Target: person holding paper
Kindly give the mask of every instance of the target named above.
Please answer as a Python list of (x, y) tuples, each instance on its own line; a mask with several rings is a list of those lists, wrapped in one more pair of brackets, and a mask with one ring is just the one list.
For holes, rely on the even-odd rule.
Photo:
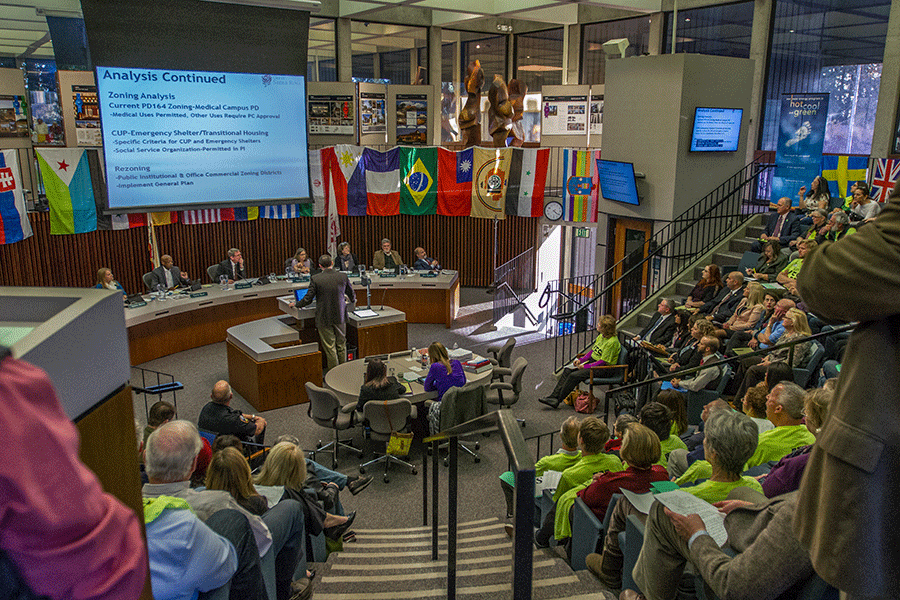
[[(647, 600), (674, 599), (686, 562), (690, 561), (704, 581), (719, 598), (739, 598), (772, 599), (786, 593), (793, 598), (794, 586), (804, 582), (814, 574), (810, 558), (791, 531), (791, 522), (796, 511), (798, 497), (796, 492), (768, 500), (760, 494), (742, 489), (729, 497), (738, 495), (746, 500), (732, 499), (714, 504), (725, 515), (724, 528), (727, 534), (727, 548), (738, 553), (733, 556), (727, 552), (711, 537), (703, 520), (697, 514), (681, 515), (673, 512), (657, 502), (652, 505), (647, 519), (643, 545), (633, 572), (634, 580)], [(642, 597), (636, 591), (624, 590), (621, 598), (631, 600)]]

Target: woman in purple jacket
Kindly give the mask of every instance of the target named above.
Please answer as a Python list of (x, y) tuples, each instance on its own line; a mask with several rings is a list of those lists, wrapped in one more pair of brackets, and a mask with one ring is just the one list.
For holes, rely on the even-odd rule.
[(428, 349), (428, 353), (431, 364), (424, 385), (425, 391), (438, 391), (438, 397), (429, 409), (428, 422), (433, 433), (440, 430), (440, 403), (445, 392), (452, 387), (463, 387), (466, 383), (466, 377), (461, 363), (457, 360), (450, 360), (448, 352), (445, 346), (438, 342), (433, 342)]

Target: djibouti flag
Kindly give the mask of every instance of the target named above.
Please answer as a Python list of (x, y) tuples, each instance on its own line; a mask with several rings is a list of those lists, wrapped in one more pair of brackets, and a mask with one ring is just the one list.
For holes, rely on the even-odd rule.
[(49, 204), (50, 214), (51, 234), (58, 235), (90, 232), (97, 230), (97, 219), (93, 186), (91, 182), (88, 160), (84, 149), (41, 149), (36, 149), (41, 176)]

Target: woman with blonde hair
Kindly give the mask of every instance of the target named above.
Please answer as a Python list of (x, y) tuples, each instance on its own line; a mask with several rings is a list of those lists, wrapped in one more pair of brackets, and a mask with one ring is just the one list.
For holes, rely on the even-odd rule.
[(94, 288), (99, 289), (106, 289), (120, 291), (125, 295), (124, 289), (119, 282), (115, 280), (111, 269), (104, 267), (98, 270), (96, 282)]
[(555, 408), (582, 382), (587, 380), (590, 376), (592, 367), (607, 365), (614, 365), (618, 363), (621, 346), (617, 334), (615, 317), (609, 315), (603, 315), (597, 320), (596, 329), (599, 334), (589, 352), (576, 357), (572, 366), (565, 369), (553, 391), (550, 395), (544, 398), (539, 398), (539, 402)]
[(256, 486), (284, 486), (283, 499), (293, 499), (298, 501), (303, 508), (306, 519), (306, 532), (314, 536), (321, 532), (327, 537), (334, 540), (340, 539), (349, 528), (355, 517), (355, 511), (344, 517), (326, 513), (317, 502), (312, 493), (304, 490), (307, 477), (306, 459), (302, 449), (290, 442), (281, 442), (272, 447), (259, 473), (254, 479)]
[(245, 457), (235, 447), (226, 447), (213, 454), (212, 459), (207, 469), (205, 481), (206, 488), (210, 490), (221, 490), (229, 492), (238, 504), (252, 514), (260, 516), (268, 510), (268, 502), (264, 497), (258, 494), (252, 483), (250, 466)]
[(747, 331), (753, 329), (759, 322), (765, 312), (764, 300), (765, 290), (759, 282), (750, 282), (744, 289), (744, 297), (736, 308), (734, 314), (714, 334), (721, 338), (729, 337), (736, 331)]
[[(765, 378), (766, 371), (769, 366), (776, 363), (788, 363), (792, 350), (789, 343), (797, 339), (812, 335), (806, 315), (801, 309), (791, 308), (783, 315), (782, 322), (784, 332), (773, 349), (763, 358), (761, 362), (748, 368), (735, 396), (737, 398), (742, 398), (748, 389), (754, 386)], [(808, 341), (793, 345), (793, 357), (789, 365), (793, 368), (802, 368), (807, 364), (811, 356), (812, 343)]]

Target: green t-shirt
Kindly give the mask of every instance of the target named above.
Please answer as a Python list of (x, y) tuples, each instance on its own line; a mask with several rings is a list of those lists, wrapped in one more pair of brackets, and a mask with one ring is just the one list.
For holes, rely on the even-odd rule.
[(598, 360), (602, 360), (611, 365), (617, 364), (621, 347), (617, 336), (614, 335), (604, 339), (602, 335), (598, 335), (592, 347), (590, 362), (594, 362)]
[(676, 479), (675, 483), (680, 486), (686, 483), (696, 481), (700, 479), (709, 479), (712, 475), (712, 466), (708, 461), (702, 460), (697, 460), (689, 466), (682, 476)]
[(803, 258), (797, 258), (790, 262), (781, 272), (792, 279), (796, 279), (802, 267), (803, 262)]
[(599, 453), (594, 455), (583, 456), (577, 463), (563, 472), (556, 491), (553, 497), (555, 503), (565, 492), (582, 483), (589, 482), (595, 473), (608, 471), (619, 472), (625, 470), (620, 458), (610, 454)]
[(581, 451), (570, 454), (561, 452), (543, 457), (535, 463), (535, 473), (537, 477), (548, 471), (558, 471), (562, 472), (574, 465), (581, 459)]
[(718, 502), (726, 499), (730, 491), (738, 487), (748, 487), (760, 493), (763, 492), (761, 485), (755, 478), (748, 476), (744, 476), (733, 482), (720, 482), (709, 480), (695, 486), (684, 488), (684, 491), (693, 495), (710, 503)]
[(748, 462), (746, 468), (750, 468), (769, 461), (778, 460), (798, 448), (814, 443), (815, 438), (803, 424), (791, 426), (778, 426), (760, 434), (757, 449)]
[(666, 468), (668, 461), (668, 457), (672, 450), (678, 448), (687, 450), (686, 444), (676, 435), (671, 435), (665, 440), (661, 441), (661, 455), (660, 460), (656, 463)]

